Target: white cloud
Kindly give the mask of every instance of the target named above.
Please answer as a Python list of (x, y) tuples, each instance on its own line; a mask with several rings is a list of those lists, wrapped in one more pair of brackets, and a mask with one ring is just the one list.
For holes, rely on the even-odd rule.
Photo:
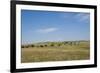
[(79, 21), (84, 21), (89, 20), (90, 16), (89, 14), (81, 13), (80, 13), (75, 16), (75, 17), (79, 19)]
[(52, 28), (50, 28), (38, 29), (37, 32), (42, 33), (46, 33), (53, 32), (58, 30), (58, 28), (50, 27)]
[(77, 19), (79, 21), (85, 21), (89, 20), (90, 16), (89, 13), (76, 13), (72, 12), (74, 13), (64, 13), (60, 15), (62, 18), (66, 19), (66, 20), (70, 18), (71, 19), (72, 18), (73, 19)]

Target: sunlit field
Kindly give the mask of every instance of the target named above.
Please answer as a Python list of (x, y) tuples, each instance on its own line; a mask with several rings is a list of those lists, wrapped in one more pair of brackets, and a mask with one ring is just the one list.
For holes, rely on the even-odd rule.
[(90, 42), (88, 41), (66, 41), (62, 42), (39, 42), (41, 43), (32, 44), (22, 45), (22, 47), (21, 51), (22, 49), (21, 53), (22, 51), (21, 56), (21, 62), (24, 63), (36, 62), (40, 62), (55, 61), (64, 61), (79, 60), (86, 60), (90, 58)]
[(24, 63), (40, 62), (63, 61), (67, 61), (86, 60), (90, 59), (90, 13), (88, 12), (84, 12), (62, 11), (42, 10), (31, 10), (23, 9), (25, 10), (21, 10), (21, 62)]

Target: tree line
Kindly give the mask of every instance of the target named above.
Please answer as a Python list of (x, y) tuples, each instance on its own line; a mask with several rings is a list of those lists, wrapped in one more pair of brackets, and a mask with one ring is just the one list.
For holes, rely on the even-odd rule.
[(24, 48), (35, 47), (50, 47), (59, 46), (59, 47), (63, 45), (72, 45), (70, 46), (75, 45), (79, 45), (80, 44), (79, 40), (78, 42), (66, 42), (56, 43), (44, 44), (37, 45), (33, 44), (27, 45), (23, 45), (20, 47)]

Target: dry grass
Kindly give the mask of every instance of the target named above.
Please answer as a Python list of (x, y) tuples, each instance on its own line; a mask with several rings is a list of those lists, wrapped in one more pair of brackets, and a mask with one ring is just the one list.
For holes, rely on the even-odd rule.
[(36, 47), (22, 48), (21, 62), (24, 63), (33, 62), (37, 62), (52, 61), (60, 61), (75, 60), (85, 60), (90, 58), (90, 48), (88, 43), (84, 43), (86, 44), (74, 45), (70, 46), (72, 45), (63, 45), (59, 47), (55, 46), (51, 47), (50, 46), (46, 47)]

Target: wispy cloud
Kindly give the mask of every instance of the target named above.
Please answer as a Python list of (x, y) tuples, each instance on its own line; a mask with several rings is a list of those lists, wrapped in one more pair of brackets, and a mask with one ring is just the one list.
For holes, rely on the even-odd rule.
[(46, 33), (53, 32), (58, 30), (58, 28), (50, 27), (52, 28), (47, 28), (35, 30), (38, 32), (41, 33)]
[(68, 19), (69, 18), (68, 13), (63, 13), (59, 15), (61, 18)]
[(77, 13), (75, 17), (79, 19), (79, 21), (85, 21), (90, 19), (90, 15), (87, 13), (79, 13), (78, 15)]
[(90, 19), (90, 14), (88, 13), (82, 13), (76, 12), (78, 13), (74, 12), (76, 13), (71, 12), (73, 13), (66, 13), (60, 14), (60, 17), (65, 19), (68, 20), (70, 18), (74, 20), (75, 19), (79, 21), (86, 21)]

